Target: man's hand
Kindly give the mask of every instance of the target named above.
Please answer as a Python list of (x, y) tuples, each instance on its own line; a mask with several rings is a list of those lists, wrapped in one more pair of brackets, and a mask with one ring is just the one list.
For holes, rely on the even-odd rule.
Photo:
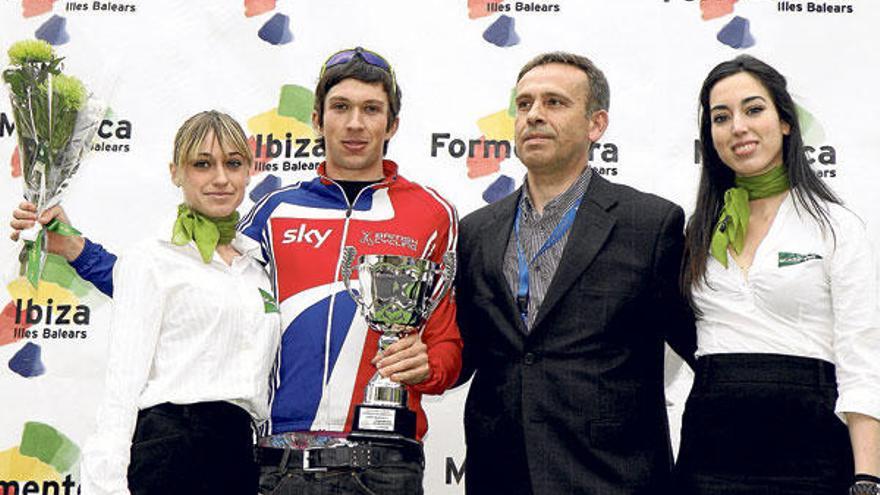
[[(38, 222), (44, 226), (56, 218), (60, 221), (69, 225), (70, 222), (61, 206), (55, 206), (43, 212), (38, 220), (36, 216), (36, 206), (32, 203), (24, 201), (13, 212), (13, 220), (9, 223), (13, 230), (10, 237), (14, 242), (18, 240), (22, 231), (30, 228)], [(64, 257), (68, 262), (77, 258), (82, 251), (85, 241), (81, 236), (65, 236), (52, 232), (47, 232), (47, 238), (46, 247), (48, 252)]]
[(393, 381), (410, 385), (415, 385), (429, 379), (431, 372), (428, 359), (427, 347), (421, 340), (419, 332), (414, 332), (390, 346), (383, 352), (378, 352), (371, 362), (376, 365), (380, 374), (384, 377), (389, 378)]

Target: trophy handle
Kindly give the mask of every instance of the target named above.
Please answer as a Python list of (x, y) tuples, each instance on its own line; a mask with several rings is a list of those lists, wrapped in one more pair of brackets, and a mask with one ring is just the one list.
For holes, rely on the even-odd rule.
[(352, 265), (357, 255), (356, 247), (350, 246), (345, 246), (343, 250), (341, 273), (345, 288), (354, 301), (361, 307), (363, 307), (364, 303), (362, 296), (351, 288)]
[(438, 287), (433, 293), (427, 305), (424, 315), (430, 315), (453, 285), (457, 266), (456, 253), (450, 250), (443, 254), (442, 262), (443, 266), (439, 271), (442, 279)]

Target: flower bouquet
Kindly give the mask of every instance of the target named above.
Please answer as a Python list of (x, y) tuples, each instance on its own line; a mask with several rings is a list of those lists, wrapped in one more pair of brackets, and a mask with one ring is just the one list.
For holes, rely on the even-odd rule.
[[(85, 153), (89, 150), (105, 110), (105, 106), (94, 100), (79, 80), (61, 73), (63, 59), (56, 56), (51, 46), (43, 41), (25, 40), (13, 44), (8, 51), (10, 63), (1, 75), (8, 86), (22, 165), (24, 198), (37, 206), (37, 215), (59, 203), (61, 195), (78, 169)], [(41, 229), (36, 227), (21, 234), (25, 244), (20, 257), (21, 267), (20, 272), (36, 288), (46, 257), (46, 229), (65, 235), (79, 234), (73, 228), (60, 222), (53, 222)]]

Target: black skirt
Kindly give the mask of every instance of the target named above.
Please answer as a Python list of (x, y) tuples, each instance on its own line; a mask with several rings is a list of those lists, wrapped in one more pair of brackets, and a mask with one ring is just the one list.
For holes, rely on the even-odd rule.
[(681, 443), (674, 476), (677, 495), (824, 495), (846, 493), (853, 476), (853, 457), (846, 425), (833, 413), (838, 391), (834, 364), (817, 359), (771, 354), (720, 354), (701, 357), (697, 362), (694, 384), (686, 404), (682, 422)]
[(132, 495), (169, 495), (201, 493), (238, 495), (258, 493), (258, 469), (254, 460), (252, 419), (244, 409), (226, 402), (205, 402), (186, 405), (163, 403), (139, 412), (131, 450), (131, 458), (128, 471), (129, 488)]

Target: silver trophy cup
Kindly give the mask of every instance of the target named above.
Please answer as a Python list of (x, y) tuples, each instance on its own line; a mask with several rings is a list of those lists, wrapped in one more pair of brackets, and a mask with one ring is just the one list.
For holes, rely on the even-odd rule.
[[(455, 253), (451, 251), (444, 254), (442, 266), (427, 259), (395, 255), (366, 255), (358, 257), (357, 266), (352, 266), (357, 254), (355, 247), (346, 246), (343, 255), (341, 273), (346, 289), (359, 307), (371, 330), (381, 332), (378, 348), (381, 352), (408, 334), (421, 330), (428, 318), (451, 287), (456, 269)], [(416, 416), (407, 406), (407, 387), (383, 377), (377, 372), (366, 386), (364, 402), (356, 406), (352, 434), (353, 438), (411, 439), (415, 438)], [(357, 280), (352, 280), (352, 272), (356, 267), (358, 274)]]

